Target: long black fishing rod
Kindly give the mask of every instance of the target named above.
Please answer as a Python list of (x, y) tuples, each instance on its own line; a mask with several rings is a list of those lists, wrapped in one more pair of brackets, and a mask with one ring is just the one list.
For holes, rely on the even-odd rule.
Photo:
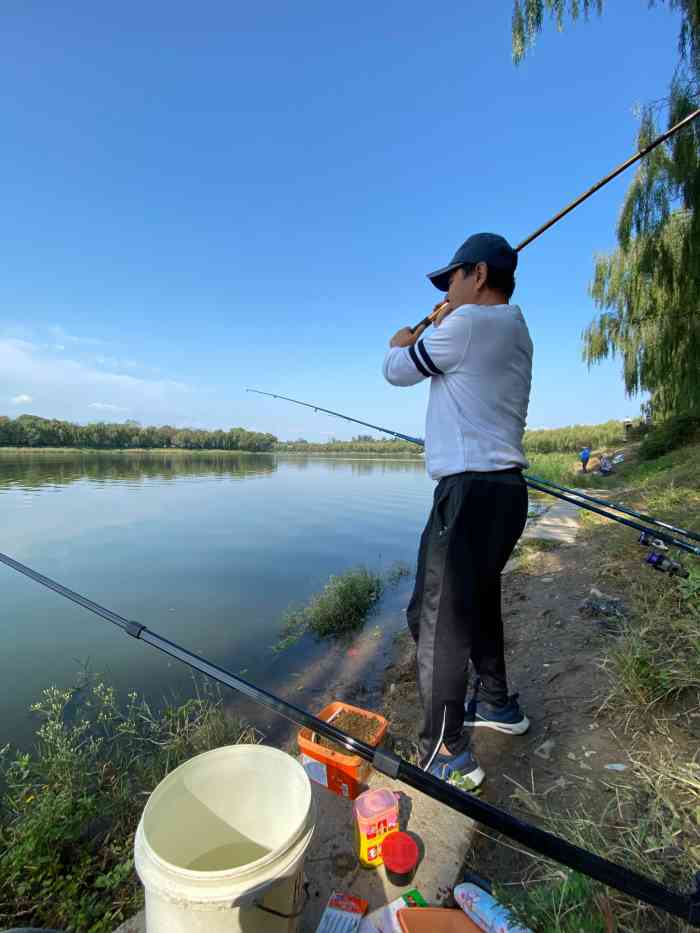
[(529, 477), (526, 481), (529, 487), (538, 491), (558, 498), (631, 528), (649, 537), (661, 541), (670, 546), (678, 548), (694, 555), (700, 557), (700, 546), (696, 546), (661, 532), (648, 528), (632, 520), (624, 518), (601, 508), (582, 502), (578, 502), (569, 496), (541, 485)]
[(556, 861), (700, 928), (700, 890), (688, 894), (675, 892), (653, 880), (574, 845), (561, 838), (523, 821), (502, 810), (435, 777), (388, 751), (377, 749), (346, 734), (331, 724), (235, 675), (148, 629), (145, 625), (125, 618), (0, 552), (0, 562), (114, 624), (127, 634), (178, 660), (218, 682), (239, 692), (297, 725), (306, 727), (333, 741), (367, 761), (378, 771), (402, 782), (470, 818), (548, 858)]
[[(696, 109), (681, 120), (676, 124), (622, 163), (584, 192), (542, 225), (514, 248), (518, 253), (578, 206), (623, 172), (670, 138), (687, 126), (700, 116), (700, 109)], [(432, 323), (439, 312), (439, 308), (432, 312), (410, 330), (414, 332), (422, 326), (428, 327)]]
[(682, 528), (635, 510), (616, 502), (601, 499), (571, 488), (560, 485), (532, 474), (527, 474), (527, 478), (540, 484), (556, 489), (597, 504), (607, 507), (666, 529), (669, 531), (700, 542), (700, 534)]
[[(700, 558), (700, 547), (634, 521), (623, 517), (600, 507), (589, 504), (581, 499), (576, 491), (565, 487), (556, 487), (566, 490), (566, 492), (558, 492), (545, 486), (538, 478), (523, 474), (525, 481), (529, 487), (539, 492), (558, 498), (575, 506), (595, 513), (631, 528), (652, 539), (656, 539)], [(424, 448), (424, 440), (403, 434), (309, 403), (263, 391), (249, 388), (245, 391), (275, 398), (280, 398), (311, 409), (328, 413), (336, 417), (377, 430), (408, 441)]]
[(424, 446), (424, 440), (365, 422), (338, 412), (326, 409), (320, 406), (301, 401), (285, 396), (248, 388), (247, 392), (263, 395), (277, 399), (282, 399), (311, 409), (316, 412), (320, 411), (342, 419), (348, 421), (388, 434), (395, 437), (420, 446)]

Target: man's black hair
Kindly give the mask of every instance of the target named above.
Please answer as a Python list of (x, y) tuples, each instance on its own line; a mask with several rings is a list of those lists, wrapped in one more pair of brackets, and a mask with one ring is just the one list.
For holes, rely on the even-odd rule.
[[(491, 289), (500, 292), (505, 296), (509, 302), (515, 289), (515, 276), (514, 272), (509, 272), (493, 268), (487, 265), (488, 273), (487, 275), (486, 286)], [(470, 275), (475, 269), (477, 264), (473, 263), (467, 263), (462, 266), (465, 276)]]

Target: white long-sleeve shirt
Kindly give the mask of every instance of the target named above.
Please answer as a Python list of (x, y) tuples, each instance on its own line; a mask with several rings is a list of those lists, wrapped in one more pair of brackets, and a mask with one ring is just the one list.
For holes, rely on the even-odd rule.
[(492, 471), (529, 466), (522, 445), (530, 393), (533, 346), (525, 320), (517, 305), (464, 305), (454, 311), (436, 328), (431, 328), (412, 348), (389, 348), (383, 364), (384, 377), (393, 385), (410, 386), (431, 378), (429, 401), (426, 417), (425, 446), (427, 470), (433, 479), (466, 471)]

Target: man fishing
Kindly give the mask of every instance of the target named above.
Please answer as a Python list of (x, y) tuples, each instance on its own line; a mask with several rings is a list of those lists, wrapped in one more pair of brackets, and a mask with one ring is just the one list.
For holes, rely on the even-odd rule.
[[(509, 303), (515, 287), (516, 252), (501, 235), (483, 233), (471, 236), (462, 244), (449, 264), (428, 276), (433, 285), (447, 295), (435, 308), (434, 329), (424, 336), (425, 326), (401, 328), (392, 338), (383, 365), (384, 377), (395, 386), (409, 386), (431, 379), (426, 421), (425, 450), (427, 471), (437, 482), (432, 509), (420, 541), (415, 587), (407, 611), (408, 624), (417, 645), (418, 680), (423, 709), (420, 737), (421, 766), (446, 781), (458, 775), (476, 788), (485, 776), (470, 748), (469, 728), (486, 727), (510, 734), (523, 734), (530, 725), (515, 696), (508, 694), (501, 608), (501, 573), (526, 524), (528, 491), (521, 470), (528, 466), (522, 445), (531, 385), (532, 343), (520, 307)], [(470, 659), (477, 676), (471, 700), (465, 708)]]

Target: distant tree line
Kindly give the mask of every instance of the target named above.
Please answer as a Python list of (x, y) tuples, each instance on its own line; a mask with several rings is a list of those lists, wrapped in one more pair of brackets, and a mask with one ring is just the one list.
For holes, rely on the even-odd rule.
[(213, 431), (191, 428), (178, 428), (171, 426), (141, 426), (136, 420), (117, 423), (97, 422), (84, 425), (30, 415), (22, 415), (14, 419), (0, 415), (0, 447), (49, 447), (103, 449), (201, 449), (263, 452), (273, 450), (278, 440), (273, 434), (250, 431), (242, 427)]
[(419, 456), (422, 449), (413, 443), (396, 439), (376, 438), (370, 435), (357, 435), (347, 442), (333, 438), (325, 442), (311, 442), (301, 437), (292, 441), (278, 442), (275, 448), (278, 452), (303, 453), (329, 453), (333, 454), (352, 453), (364, 453), (378, 455), (406, 455)]
[[(241, 427), (210, 431), (192, 428), (178, 428), (168, 425), (146, 427), (133, 420), (120, 423), (97, 422), (84, 425), (30, 415), (22, 415), (14, 419), (0, 415), (0, 447), (102, 449), (142, 449), (205, 450), (321, 454), (341, 454), (357, 453), (373, 455), (419, 456), (423, 450), (413, 443), (397, 439), (386, 439), (360, 434), (349, 440), (330, 439), (325, 442), (314, 442), (301, 438), (290, 441), (279, 441), (274, 434), (249, 431)], [(621, 445), (625, 439), (625, 430), (622, 421), (612, 421), (599, 425), (576, 425), (555, 429), (525, 431), (524, 444), (526, 451), (533, 453), (574, 452), (586, 445), (594, 447)]]

